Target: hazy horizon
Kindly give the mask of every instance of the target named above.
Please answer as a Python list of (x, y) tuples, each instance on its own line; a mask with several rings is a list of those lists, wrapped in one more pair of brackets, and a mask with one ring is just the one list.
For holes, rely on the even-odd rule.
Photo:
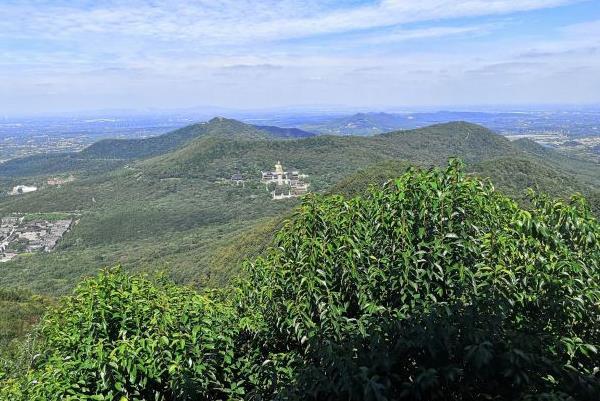
[(175, 116), (197, 116), (199, 121), (215, 117), (238, 118), (250, 119), (271, 116), (275, 114), (290, 116), (314, 115), (319, 116), (336, 115), (343, 116), (363, 113), (368, 114), (411, 114), (448, 112), (453, 113), (528, 113), (577, 112), (600, 113), (600, 103), (590, 103), (588, 104), (527, 104), (505, 105), (471, 105), (455, 106), (451, 105), (433, 106), (420, 105), (416, 106), (393, 106), (371, 107), (332, 105), (291, 105), (267, 108), (232, 108), (213, 106), (201, 106), (177, 108), (100, 108), (96, 109), (44, 111), (0, 114), (0, 120), (40, 119), (49, 118), (107, 118), (112, 117), (116, 118), (152, 116), (167, 118)]

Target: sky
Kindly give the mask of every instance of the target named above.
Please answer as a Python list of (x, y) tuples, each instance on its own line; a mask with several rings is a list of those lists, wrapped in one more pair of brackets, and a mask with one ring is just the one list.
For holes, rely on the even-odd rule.
[(264, 109), (286, 107), (351, 107), (374, 111), (415, 107), (550, 104), (600, 104), (600, 0), (227, 0), (0, 0), (0, 116), (105, 109), (172, 109), (211, 106), (238, 109)]

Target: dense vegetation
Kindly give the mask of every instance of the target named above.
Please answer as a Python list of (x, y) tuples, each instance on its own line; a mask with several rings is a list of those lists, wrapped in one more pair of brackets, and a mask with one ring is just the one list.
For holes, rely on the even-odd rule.
[(266, 131), (279, 138), (304, 138), (309, 137), (316, 136), (316, 134), (296, 128), (284, 128), (273, 126), (255, 125), (254, 127), (262, 131)]
[[(214, 135), (233, 137), (237, 136), (258, 139), (269, 139), (272, 133), (274, 137), (280, 132), (274, 130), (268, 131), (259, 129), (251, 125), (240, 123), (234, 120), (228, 120), (221, 118), (216, 118), (208, 122), (191, 125), (159, 136), (139, 139), (108, 139), (100, 141), (83, 150), (81, 154), (88, 157), (99, 158), (132, 159), (137, 159), (160, 155), (175, 150), (191, 140), (200, 137)], [(281, 129), (286, 136), (288, 131)]]
[(27, 341), (27, 335), (39, 320), (42, 314), (50, 304), (50, 301), (46, 298), (33, 294), (29, 291), (22, 289), (10, 288), (0, 288), (0, 380), (7, 373), (19, 368), (21, 363), (27, 362), (18, 357)]
[[(0, 164), (0, 174), (4, 177), (8, 177), (15, 180), (22, 177), (27, 177), (25, 182), (29, 184), (40, 184), (45, 181), (39, 175), (50, 175), (61, 174), (67, 172), (79, 173), (83, 171), (87, 174), (98, 174), (106, 172), (122, 166), (125, 163), (121, 160), (109, 159), (95, 159), (86, 157), (82, 157), (79, 153), (55, 153), (53, 154), (47, 154), (35, 155), (22, 158), (9, 160)], [(10, 181), (8, 185), (15, 185), (19, 182), (24, 181)]]
[[(239, 261), (261, 249), (273, 232), (253, 229), (282, 218), (298, 203), (294, 200), (275, 202), (258, 182), (261, 170), (269, 169), (278, 160), (309, 175), (312, 192), (328, 191), (339, 182), (339, 193), (347, 193), (341, 186), (360, 188), (398, 176), (405, 170), (395, 168), (394, 164), (427, 166), (443, 165), (451, 155), (463, 157), (468, 163), (468, 169), (484, 177), (489, 176), (497, 186), (511, 196), (523, 200), (523, 190), (530, 186), (556, 196), (568, 196), (577, 191), (591, 196), (591, 189), (600, 187), (600, 168), (590, 162), (572, 168), (569, 161), (551, 152), (536, 156), (540, 150), (532, 146), (527, 151), (482, 127), (465, 123), (443, 124), (416, 130), (398, 132), (367, 138), (322, 136), (296, 140), (277, 140), (251, 126), (227, 119), (213, 119), (207, 124), (197, 125), (163, 136), (163, 140), (180, 132), (203, 132), (174, 151), (145, 160), (127, 160), (127, 167), (101, 174), (77, 174), (78, 180), (61, 187), (43, 188), (38, 192), (0, 200), (0, 214), (51, 212), (68, 212), (80, 215), (79, 222), (53, 253), (18, 258), (2, 265), (4, 285), (28, 288), (36, 292), (52, 295), (68, 293), (79, 280), (103, 267), (121, 264), (128, 271), (146, 271), (165, 270), (179, 283), (222, 285), (239, 270)], [(219, 183), (218, 179), (227, 179), (238, 170), (248, 181), (244, 187)], [(246, 254), (245, 240), (249, 235), (256, 239)], [(265, 236), (256, 238), (253, 231), (265, 232)]]
[[(74, 164), (66, 164), (78, 179), (61, 187), (44, 187), (45, 180), (62, 168), (59, 158), (50, 166), (23, 163), (21, 167), (44, 171), (45, 175), (27, 178), (26, 182), (42, 185), (39, 192), (0, 199), (0, 216), (21, 212), (26, 218), (76, 216), (79, 221), (54, 252), (24, 255), (1, 265), (2, 288), (18, 288), (53, 297), (69, 293), (82, 278), (95, 274), (100, 268), (121, 264), (125, 271), (134, 273), (164, 271), (177, 283), (199, 288), (224, 286), (240, 273), (241, 261), (261, 255), (298, 201), (273, 202), (258, 180), (260, 172), (280, 158), (289, 167), (308, 173), (312, 191), (351, 196), (366, 193), (369, 186), (400, 176), (412, 165), (428, 166), (444, 164), (449, 156), (461, 156), (468, 161), (467, 171), (481, 177), (490, 177), (495, 186), (527, 208), (532, 207), (523, 190), (531, 187), (564, 199), (577, 191), (585, 194), (597, 216), (600, 212), (600, 168), (595, 164), (564, 156), (526, 140), (511, 142), (479, 126), (463, 123), (443, 124), (416, 130), (397, 132), (370, 138), (318, 137), (287, 141), (274, 140), (273, 136), (288, 137), (303, 134), (282, 129), (275, 133), (227, 119), (213, 119), (209, 123), (190, 126), (142, 144), (138, 149), (161, 149), (167, 153), (143, 161), (141, 156), (110, 153), (114, 151), (125, 152), (129, 146), (119, 141), (102, 143), (88, 149), (88, 157), (70, 155)], [(12, 338), (21, 336), (39, 317), (44, 308), (21, 303), (1, 306), (8, 311), (16, 307), (29, 313), (13, 313), (5, 321), (12, 354), (23, 347)], [(249, 180), (244, 187), (218, 182), (240, 171)], [(21, 178), (2, 176), (0, 182), (4, 191), (21, 182)]]
[(147, 158), (164, 154), (180, 148), (193, 139), (210, 136), (217, 136), (221, 138), (238, 138), (267, 140), (277, 138), (282, 139), (310, 137), (314, 134), (294, 128), (284, 128), (269, 126), (253, 126), (236, 121), (217, 117), (207, 122), (190, 125), (159, 136), (135, 139), (103, 139), (78, 152), (37, 155), (11, 160), (0, 164), (0, 176), (11, 177), (34, 177), (46, 174), (54, 174), (70, 172), (89, 174), (96, 174), (106, 172), (122, 166), (128, 161)]
[[(357, 113), (353, 115), (335, 118), (328, 120), (305, 124), (306, 129), (324, 134), (345, 135), (372, 135), (395, 130), (413, 128), (422, 124), (421, 122), (415, 123), (413, 119), (406, 115), (383, 113)], [(451, 117), (449, 120), (456, 119)]]
[(38, 329), (39, 343), (22, 352), (29, 355), (34, 348), (39, 356), (30, 362), (29, 369), (12, 373), (2, 384), (0, 399), (13, 400), (95, 399), (100, 400), (270, 399), (359, 400), (485, 399), (508, 400), (597, 400), (600, 390), (598, 347), (600, 343), (600, 226), (581, 197), (567, 202), (533, 195), (529, 211), (494, 190), (490, 184), (466, 175), (456, 162), (446, 169), (412, 170), (393, 181), (350, 199), (338, 195), (309, 197), (278, 233), (273, 249), (246, 266), (246, 275), (235, 285), (220, 291), (201, 294), (165, 281), (129, 276), (120, 271), (109, 271), (78, 286), (74, 294), (48, 313)]

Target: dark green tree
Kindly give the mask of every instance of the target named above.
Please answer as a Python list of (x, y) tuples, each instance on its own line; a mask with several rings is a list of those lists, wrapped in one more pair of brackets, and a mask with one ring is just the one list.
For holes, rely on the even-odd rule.
[(295, 367), (285, 390), (285, 397), (320, 400), (473, 399), (562, 399), (597, 400), (600, 395), (598, 346), (600, 342), (600, 228), (582, 199), (576, 198), (569, 204), (538, 196), (532, 198), (533, 209), (527, 211), (494, 190), (492, 185), (464, 175), (460, 164), (454, 161), (446, 170), (412, 171), (365, 196), (348, 200), (341, 197), (311, 197), (277, 237), (277, 243), (269, 255), (249, 266), (250, 282), (246, 292), (251, 308), (259, 308), (265, 325), (257, 343), (268, 344), (266, 358), (285, 355), (286, 365)]

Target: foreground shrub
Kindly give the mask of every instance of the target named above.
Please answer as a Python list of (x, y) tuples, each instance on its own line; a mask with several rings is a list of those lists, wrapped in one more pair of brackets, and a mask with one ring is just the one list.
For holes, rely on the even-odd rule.
[(5, 385), (4, 399), (43, 400), (173, 400), (224, 399), (240, 391), (232, 373), (236, 364), (234, 334), (238, 324), (233, 309), (222, 303), (217, 303), (189, 289), (176, 286), (167, 282), (155, 282), (139, 277), (132, 277), (118, 271), (106, 271), (95, 279), (89, 280), (79, 285), (74, 295), (65, 299), (62, 304), (47, 315), (39, 328), (41, 336), (45, 339), (44, 353), (37, 358), (35, 368), (23, 379)]
[(257, 342), (268, 345), (264, 355), (269, 362), (276, 356), (287, 355), (285, 370), (294, 365), (294, 373), (287, 384), (285, 397), (304, 399), (386, 400), (401, 399), (483, 399), (566, 398), (581, 400), (600, 400), (599, 359), (597, 348), (600, 343), (600, 227), (580, 198), (567, 205), (541, 197), (534, 198), (531, 211), (522, 210), (511, 200), (495, 192), (491, 185), (463, 175), (460, 164), (454, 163), (447, 170), (413, 171), (362, 198), (312, 197), (305, 202), (296, 217), (280, 233), (272, 253), (249, 266), (250, 284), (245, 293), (252, 308), (259, 308), (266, 325)]

